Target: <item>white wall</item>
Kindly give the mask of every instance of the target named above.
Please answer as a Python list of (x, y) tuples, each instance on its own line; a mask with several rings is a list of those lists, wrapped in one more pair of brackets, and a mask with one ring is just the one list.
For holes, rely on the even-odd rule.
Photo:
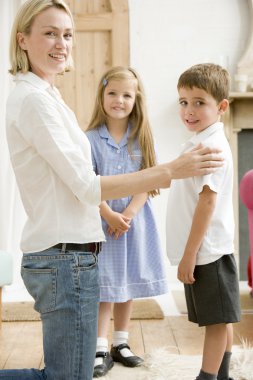
[[(177, 114), (177, 95), (176, 86), (179, 75), (186, 69), (194, 64), (210, 61), (226, 66), (232, 76), (236, 70), (236, 65), (246, 47), (250, 25), (249, 5), (247, 0), (129, 0), (130, 16), (130, 56), (131, 66), (137, 69), (144, 83), (147, 97), (150, 117), (158, 149), (160, 161), (168, 161), (176, 157), (182, 144), (189, 136), (182, 125)], [(158, 221), (160, 226), (162, 240), (165, 247), (165, 214), (168, 191), (163, 191), (161, 198), (155, 200)]]
[[(186, 140), (188, 136), (180, 122), (177, 113), (177, 96), (176, 87), (177, 79), (181, 72), (193, 64), (208, 61), (213, 61), (227, 66), (233, 76), (236, 65), (245, 48), (250, 27), (248, 7), (247, 0), (128, 0), (130, 11), (130, 56), (131, 66), (137, 69), (143, 80), (146, 91), (150, 117), (157, 145), (160, 161), (164, 162), (173, 159), (178, 154), (181, 144)], [(168, 191), (164, 190), (159, 198), (155, 200), (155, 204), (158, 222), (160, 227), (162, 241), (165, 248), (165, 216)], [(15, 283), (10, 287), (6, 287), (3, 296), (5, 300), (24, 299), (26, 295), (23, 290), (22, 283), (18, 275), (20, 263), (17, 259)], [(3, 31), (2, 36), (8, 36)], [(4, 17), (1, 12), (0, 17)], [(14, 246), (18, 243), (14, 241)], [(171, 275), (175, 275), (172, 270)]]
[(21, 234), (21, 229), (25, 219), (25, 214), (20, 199), (10, 161), (5, 132), (5, 109), (7, 97), (10, 89), (13, 85), (12, 77), (8, 74), (9, 66), (9, 38), (13, 19), (23, 0), (0, 0), (0, 34), (3, 36), (1, 46), (0, 73), (1, 102), (0, 105), (0, 249), (11, 253), (15, 264), (14, 273), (14, 284), (10, 287), (4, 288), (3, 300), (9, 299), (9, 296), (19, 297), (20, 289), (24, 288), (20, 276), (20, 269), (21, 255), (19, 245)]

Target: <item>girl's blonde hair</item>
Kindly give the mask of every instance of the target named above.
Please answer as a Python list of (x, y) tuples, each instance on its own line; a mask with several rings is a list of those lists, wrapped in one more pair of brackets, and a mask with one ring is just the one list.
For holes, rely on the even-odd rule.
[[(31, 31), (31, 27), (33, 23), (35, 18), (42, 12), (50, 7), (54, 7), (62, 10), (66, 12), (69, 16), (72, 22), (73, 28), (74, 30), (74, 23), (72, 15), (70, 10), (63, 0), (27, 0), (21, 7), (18, 12), (15, 19), (12, 29), (10, 41), (10, 59), (11, 67), (9, 71), (12, 75), (16, 75), (19, 72), (25, 73), (30, 71), (30, 65), (27, 53), (20, 47), (17, 38), (17, 33), (21, 32), (27, 35), (29, 35)], [(72, 55), (70, 55), (66, 66), (65, 71), (69, 71), (73, 65)]]
[[(104, 92), (107, 85), (111, 80), (133, 80), (136, 85), (136, 98), (134, 106), (129, 118), (129, 120), (132, 126), (131, 132), (128, 141), (128, 148), (131, 152), (131, 146), (134, 140), (137, 140), (142, 154), (142, 158), (141, 169), (151, 167), (156, 165), (156, 159), (154, 147), (154, 142), (150, 125), (148, 118), (145, 97), (143, 85), (138, 74), (134, 69), (120, 66), (118, 66), (110, 69), (103, 75), (99, 83), (92, 116), (89, 124), (86, 130), (92, 130), (106, 123), (107, 116), (104, 109), (103, 104)], [(154, 197), (155, 195), (159, 194), (159, 190), (152, 190), (149, 194)]]

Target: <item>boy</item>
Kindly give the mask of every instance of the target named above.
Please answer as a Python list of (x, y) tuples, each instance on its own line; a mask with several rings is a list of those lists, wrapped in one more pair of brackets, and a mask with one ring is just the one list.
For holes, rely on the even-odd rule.
[(233, 237), (234, 225), (232, 200), (233, 178), (233, 167), (231, 151), (220, 120), (221, 115), (228, 109), (229, 83), (229, 75), (226, 70), (216, 64), (200, 64), (192, 67), (181, 75), (178, 82), (180, 113), (181, 118), (188, 130), (195, 133), (184, 147), (184, 153), (200, 143), (206, 146), (215, 146), (220, 148), (224, 157), (224, 165), (213, 173), (202, 177), (196, 177), (180, 180), (173, 183), (169, 193), (167, 227), (167, 249), (169, 258), (172, 264), (178, 264), (178, 278), (184, 285), (189, 321), (196, 323), (200, 326), (205, 326), (205, 338), (203, 352), (202, 367), (196, 380), (232, 380), (229, 376), (229, 365), (233, 340), (233, 330), (232, 323), (240, 321), (239, 286), (236, 264), (233, 254)]

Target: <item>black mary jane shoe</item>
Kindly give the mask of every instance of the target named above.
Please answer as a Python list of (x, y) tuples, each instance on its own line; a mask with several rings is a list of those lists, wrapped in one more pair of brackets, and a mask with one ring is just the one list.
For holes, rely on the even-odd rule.
[(137, 356), (132, 356), (126, 357), (122, 356), (121, 352), (120, 351), (125, 348), (129, 349), (130, 351), (130, 347), (125, 343), (124, 343), (114, 347), (112, 346), (110, 351), (111, 357), (112, 357), (114, 362), (119, 362), (125, 366), (128, 367), (135, 367), (140, 365), (143, 363), (143, 359)]
[(106, 375), (109, 370), (113, 367), (114, 363), (112, 358), (109, 352), (97, 352), (96, 354), (96, 358), (100, 357), (103, 358), (103, 363), (94, 367), (93, 376), (95, 378), (101, 377)]

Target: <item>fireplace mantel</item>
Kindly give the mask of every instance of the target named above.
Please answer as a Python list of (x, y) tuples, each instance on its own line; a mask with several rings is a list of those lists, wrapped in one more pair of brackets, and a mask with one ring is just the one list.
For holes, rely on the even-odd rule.
[(229, 99), (230, 105), (229, 110), (225, 116), (224, 119), (225, 124), (225, 128), (228, 139), (232, 138), (231, 133), (237, 133), (244, 129), (253, 129), (253, 121), (252, 117), (253, 113), (252, 106), (253, 96), (253, 92), (231, 92)]
[(253, 98), (253, 92), (230, 92), (230, 102), (233, 102), (233, 100), (238, 99), (242, 99)]

